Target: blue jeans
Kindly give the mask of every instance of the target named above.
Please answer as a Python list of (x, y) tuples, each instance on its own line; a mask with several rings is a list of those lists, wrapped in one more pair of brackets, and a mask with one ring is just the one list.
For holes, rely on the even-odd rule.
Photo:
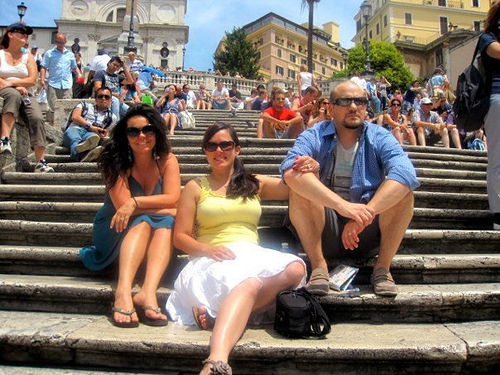
[(374, 114), (378, 114), (381, 110), (381, 102), (379, 98), (375, 96), (372, 96), (370, 103), (371, 107), (374, 112)]
[(128, 104), (122, 103), (119, 100), (119, 99), (114, 96), (112, 98), (111, 108), (111, 112), (115, 115), (118, 120), (126, 113), (129, 108)]
[(80, 159), (79, 154), (76, 150), (76, 146), (80, 143), (91, 137), (96, 135), (96, 133), (88, 131), (82, 127), (76, 126), (71, 126), (64, 132), (63, 139), (63, 145), (70, 149), (71, 158), (77, 161), (81, 160)]

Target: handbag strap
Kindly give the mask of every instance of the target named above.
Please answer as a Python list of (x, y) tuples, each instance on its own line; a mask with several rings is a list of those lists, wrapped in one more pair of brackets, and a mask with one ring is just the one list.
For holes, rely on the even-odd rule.
[(296, 291), (299, 295), (300, 294), (310, 302), (312, 306), (311, 313), (311, 330), (312, 328), (311, 336), (321, 337), (331, 332), (331, 324), (328, 317), (323, 309), (320, 304), (315, 297), (304, 288), (301, 288)]

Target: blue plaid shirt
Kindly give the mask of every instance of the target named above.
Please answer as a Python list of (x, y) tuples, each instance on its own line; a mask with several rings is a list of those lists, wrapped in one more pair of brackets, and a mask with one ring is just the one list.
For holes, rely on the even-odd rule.
[[(385, 129), (374, 124), (365, 122), (363, 127), (353, 168), (350, 190), (350, 200), (354, 203), (366, 203), (370, 201), (377, 189), (386, 178), (396, 181), (407, 186), (412, 190), (416, 189), (420, 184), (417, 179), (415, 170), (408, 156), (390, 132)], [(327, 179), (334, 160), (334, 153), (337, 142), (336, 130), (332, 121), (323, 121), (313, 127), (302, 132), (282, 163), (280, 169), (281, 174), (292, 167), (295, 157), (303, 155), (311, 156), (320, 163), (320, 180), (328, 187)]]

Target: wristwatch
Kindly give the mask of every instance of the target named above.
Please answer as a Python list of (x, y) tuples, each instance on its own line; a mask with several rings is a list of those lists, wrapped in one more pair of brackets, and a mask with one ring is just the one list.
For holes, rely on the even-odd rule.
[(85, 130), (89, 131), (90, 130), (90, 126), (88, 123), (82, 126)]

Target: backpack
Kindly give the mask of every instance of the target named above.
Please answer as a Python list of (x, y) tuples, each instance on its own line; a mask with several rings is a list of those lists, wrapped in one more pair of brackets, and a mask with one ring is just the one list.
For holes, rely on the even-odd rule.
[(471, 64), (462, 72), (458, 78), (456, 92), (456, 98), (453, 107), (455, 118), (455, 122), (459, 129), (467, 131), (477, 130), (483, 125), (484, 119), (489, 109), (490, 84), (482, 63), (480, 54), (478, 55), (479, 49), (480, 37), (477, 42)]
[(484, 141), (478, 138), (474, 138), (476, 139), (470, 140), (467, 144), (467, 148), (473, 150), (478, 150), (483, 151), (485, 150), (485, 146)]
[[(112, 117), (112, 113), (110, 109), (109, 108), (106, 112), (106, 116), (103, 121), (102, 125), (103, 129), (104, 129), (108, 128), (111, 124), (113, 120)], [(72, 116), (74, 111), (77, 107), (75, 106), (72, 110), (68, 116), (66, 121), (63, 125), (64, 131), (66, 131), (72, 121)], [(88, 111), (88, 107), (87, 102), (83, 101), (78, 104), (82, 103), (82, 110), (81, 117), (85, 118), (85, 114), (86, 115)], [(94, 106), (94, 112), (96, 111), (95, 104)]]
[(293, 338), (302, 338), (311, 336), (316, 337), (323, 337), (331, 331), (331, 324), (325, 312), (317, 300), (304, 287), (296, 290), (287, 290), (279, 293), (276, 302), (276, 308), (274, 328), (278, 333), (286, 337)]

